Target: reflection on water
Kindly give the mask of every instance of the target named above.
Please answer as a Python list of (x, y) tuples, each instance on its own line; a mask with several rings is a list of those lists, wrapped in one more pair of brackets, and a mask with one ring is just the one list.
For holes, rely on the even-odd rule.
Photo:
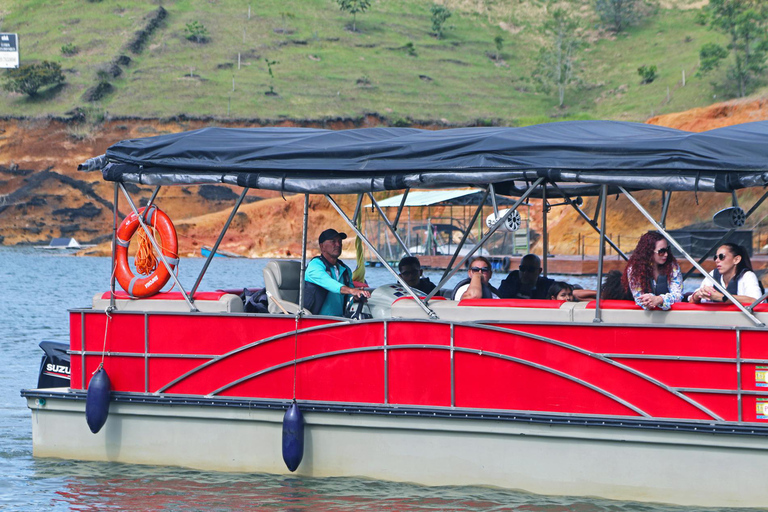
[(604, 500), (539, 496), (518, 492), (478, 487), (425, 487), (408, 484), (373, 481), (349, 478), (315, 478), (253, 474), (208, 473), (176, 468), (163, 468), (117, 464), (72, 462), (50, 463), (46, 461), (36, 465), (35, 477), (42, 486), (55, 488), (50, 500), (36, 505), (80, 511), (108, 510), (155, 511), (159, 510), (208, 511), (250, 510), (325, 511), (522, 511), (547, 512), (564, 511), (597, 512), (646, 511), (653, 512), (694, 510), (689, 508)]
[[(254, 474), (211, 473), (175, 468), (32, 458), (31, 415), (19, 393), (20, 388), (34, 387), (42, 353), (36, 345), (44, 339), (68, 341), (67, 308), (89, 305), (93, 295), (109, 288), (109, 258), (80, 258), (28, 249), (0, 248), (0, 348), (5, 357), (3, 370), (0, 374), (0, 460), (3, 464), (0, 479), (0, 509), (25, 511), (42, 509), (82, 511), (111, 510), (153, 511), (158, 510), (189, 511), (259, 510), (318, 511), (402, 511), (445, 510), (474, 511), (485, 510), (611, 512), (636, 511), (693, 511), (702, 509), (576, 498), (546, 497), (511, 491), (474, 487), (430, 487), (347, 478), (322, 479)], [(262, 286), (263, 260), (216, 258), (201, 285), (200, 290)], [(205, 260), (188, 257), (181, 262), (180, 279), (185, 288), (190, 288)], [(368, 268), (367, 273), (368, 284), (376, 286), (394, 281), (384, 268)], [(566, 279), (594, 289), (595, 278)], [(448, 283), (450, 288), (467, 274), (460, 272)], [(437, 283), (441, 272), (424, 272)], [(497, 273), (493, 281), (496, 285), (504, 276)]]

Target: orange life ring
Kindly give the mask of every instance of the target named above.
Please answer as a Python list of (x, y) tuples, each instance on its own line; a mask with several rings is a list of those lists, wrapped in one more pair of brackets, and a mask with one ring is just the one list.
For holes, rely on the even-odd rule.
[[(169, 279), (170, 274), (163, 263), (159, 262), (154, 272), (148, 276), (143, 278), (134, 275), (128, 262), (128, 248), (132, 237), (140, 226), (137, 214), (132, 212), (121, 223), (116, 234), (116, 278), (120, 285), (130, 296), (139, 298), (151, 296), (159, 292)], [(160, 238), (162, 253), (172, 268), (175, 268), (178, 263), (178, 241), (175, 229), (169, 217), (155, 206), (151, 206), (145, 220), (148, 225), (154, 227)], [(142, 214), (145, 208), (141, 208), (138, 213)]]

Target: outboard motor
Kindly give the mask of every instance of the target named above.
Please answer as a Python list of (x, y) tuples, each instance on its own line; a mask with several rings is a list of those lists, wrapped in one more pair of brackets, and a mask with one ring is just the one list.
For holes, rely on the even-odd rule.
[(69, 346), (65, 343), (50, 341), (42, 341), (39, 345), (44, 352), (41, 363), (37, 388), (44, 388), (70, 387), (70, 356), (67, 352)]

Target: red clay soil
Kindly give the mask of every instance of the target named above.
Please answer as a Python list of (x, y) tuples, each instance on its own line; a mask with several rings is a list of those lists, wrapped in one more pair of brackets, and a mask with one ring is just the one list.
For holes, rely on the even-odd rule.
[[(0, 243), (5, 245), (28, 244), (46, 244), (52, 237), (71, 236), (82, 242), (102, 242), (86, 254), (109, 254), (108, 238), (111, 234), (113, 185), (103, 181), (99, 173), (81, 173), (76, 170), (78, 164), (91, 157), (103, 154), (110, 145), (124, 139), (190, 130), (212, 125), (207, 121), (113, 120), (94, 126), (56, 120), (0, 120)], [(250, 203), (243, 204), (222, 244), (222, 249), (249, 257), (292, 257), (300, 252), (303, 196), (280, 196), (278, 192), (250, 190)], [(181, 255), (199, 254), (200, 246), (213, 244), (234, 203), (231, 199), (217, 200), (201, 196), (199, 187), (165, 187), (156, 203), (171, 216), (178, 230)], [(768, 97), (749, 100), (736, 100), (686, 112), (656, 117), (648, 122), (696, 132), (727, 125), (768, 119)], [(553, 207), (549, 214), (550, 253), (568, 255), (597, 252), (597, 235), (570, 207)], [(709, 220), (715, 211), (730, 205), (730, 199), (722, 195), (677, 193), (673, 197), (667, 227), (673, 229)], [(609, 203), (608, 231), (626, 251), (633, 248), (638, 236), (651, 227), (625, 198), (610, 198)], [(322, 197), (311, 197), (309, 241), (312, 247), (320, 230), (330, 227), (342, 230), (345, 224)], [(661, 208), (661, 194), (656, 191), (636, 194), (641, 203), (657, 215)], [(338, 129), (377, 125), (379, 120), (372, 116), (361, 123), (346, 121), (327, 123), (323, 127)], [(542, 216), (539, 202), (532, 201), (530, 226), (540, 233)], [(762, 191), (739, 192), (740, 204), (749, 207)], [(132, 194), (145, 201), (151, 194), (150, 187), (141, 187)], [(338, 197), (347, 212), (354, 208), (354, 198)], [(591, 216), (594, 212), (595, 200), (586, 198), (584, 208)], [(122, 196), (119, 203), (122, 215), (130, 210)], [(345, 254), (353, 254), (353, 242), (345, 242)], [(432, 208), (432, 216), (440, 216), (440, 208)], [(256, 126), (246, 122), (227, 126)], [(229, 187), (235, 194), (241, 191), (235, 187)]]

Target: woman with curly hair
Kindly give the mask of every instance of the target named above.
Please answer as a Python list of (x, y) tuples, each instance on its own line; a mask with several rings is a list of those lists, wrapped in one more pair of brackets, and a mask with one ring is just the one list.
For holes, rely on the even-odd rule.
[(630, 291), (637, 305), (644, 309), (656, 309), (669, 310), (674, 303), (682, 300), (683, 279), (679, 265), (671, 253), (667, 240), (659, 233), (652, 230), (642, 235), (628, 262), (622, 281), (623, 286)]

